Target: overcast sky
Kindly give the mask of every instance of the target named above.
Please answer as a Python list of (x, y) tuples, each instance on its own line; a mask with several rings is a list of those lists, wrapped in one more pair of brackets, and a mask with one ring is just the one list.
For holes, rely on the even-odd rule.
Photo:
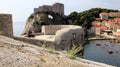
[(65, 6), (65, 14), (67, 15), (71, 12), (75, 11), (79, 12), (90, 9), (90, 8), (94, 8), (98, 7), (103, 8), (107, 8), (120, 10), (120, 0), (0, 0), (0, 13), (8, 13), (13, 14), (13, 21), (16, 22), (21, 21), (25, 22), (26, 21), (28, 16), (32, 13), (33, 13), (33, 9), (44, 4), (49, 5), (54, 4), (52, 3), (58, 2), (63, 3)]

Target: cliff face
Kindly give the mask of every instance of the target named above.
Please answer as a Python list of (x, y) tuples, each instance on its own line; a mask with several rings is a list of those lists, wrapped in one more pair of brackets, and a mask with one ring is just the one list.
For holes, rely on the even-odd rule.
[(75, 59), (73, 60), (66, 57), (66, 55), (59, 52), (53, 53), (49, 50), (44, 48), (33, 45), (19, 41), (6, 37), (2, 36), (0, 36), (0, 67), (113, 67), (105, 64), (102, 64), (94, 62), (88, 61), (89, 60), (85, 60), (78, 58), (76, 61)]
[(37, 12), (39, 13), (33, 14), (28, 18), (28, 19), (26, 23), (26, 25), (22, 34), (24, 35), (29, 31), (33, 31), (37, 33), (40, 33), (41, 31), (41, 26), (44, 25), (56, 25), (65, 24), (69, 24), (70, 22), (69, 18), (68, 20), (66, 16), (61, 15), (57, 13), (51, 12)]

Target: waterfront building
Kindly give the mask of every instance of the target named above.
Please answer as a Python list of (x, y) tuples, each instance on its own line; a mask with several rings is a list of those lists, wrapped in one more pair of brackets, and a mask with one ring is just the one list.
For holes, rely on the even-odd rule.
[[(119, 32), (120, 26), (120, 20), (119, 15), (120, 17), (120, 12), (112, 12), (108, 13), (102, 13), (98, 14), (100, 15), (100, 19), (102, 20), (94, 19), (96, 20), (92, 22), (92, 30), (93, 28), (97, 35), (99, 33), (100, 35), (101, 31), (106, 30), (111, 30), (113, 33), (114, 34)], [(108, 19), (110, 18), (108, 17), (114, 17), (112, 18)]]

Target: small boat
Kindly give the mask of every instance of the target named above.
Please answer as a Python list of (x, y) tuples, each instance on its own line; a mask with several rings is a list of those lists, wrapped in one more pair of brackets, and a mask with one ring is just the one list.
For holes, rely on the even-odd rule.
[(114, 52), (112, 50), (108, 50), (108, 53), (111, 54)]
[(102, 44), (96, 44), (96, 46), (100, 46)]

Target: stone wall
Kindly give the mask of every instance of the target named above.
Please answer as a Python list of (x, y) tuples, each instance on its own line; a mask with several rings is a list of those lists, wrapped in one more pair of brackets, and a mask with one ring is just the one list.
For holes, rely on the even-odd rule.
[(74, 26), (71, 28), (64, 28), (56, 32), (55, 36), (56, 48), (57, 49), (63, 49), (61, 50), (67, 49), (71, 49), (73, 45), (79, 46), (84, 44), (85, 41), (84, 36), (85, 34), (83, 28), (79, 26)]
[(79, 45), (77, 46), (83, 45), (84, 41), (84, 34), (85, 36), (84, 29), (82, 27), (74, 25), (45, 25), (47, 26), (42, 26), (42, 33), (45, 35), (55, 35), (55, 40), (54, 38), (55, 42), (55, 48), (58, 49), (64, 49), (62, 50), (66, 49), (70, 49), (73, 45)]
[(8, 37), (13, 37), (13, 30), (12, 19), (12, 15), (10, 14), (0, 14), (0, 34)]
[(59, 30), (64, 28), (68, 28), (70, 26), (68, 25), (45, 25), (47, 26), (42, 26), (42, 33), (44, 33), (44, 35), (55, 35), (55, 33)]
[[(35, 35), (35, 37), (43, 36), (44, 35), (43, 39), (41, 38), (26, 38), (28, 37), (20, 38), (22, 37), (18, 38), (15, 38), (15, 39), (26, 42), (37, 45), (41, 46), (41, 42), (43, 42), (50, 46), (54, 47), (56, 50), (63, 49), (61, 50), (69, 49), (74, 45), (75, 45), (79, 46), (84, 44), (85, 40), (84, 38), (85, 34), (84, 29), (82, 27), (74, 25), (44, 25), (46, 26), (42, 26), (42, 34), (40, 35)], [(44, 36), (49, 36), (52, 35), (54, 36), (54, 39), (51, 37), (47, 37), (47, 38)], [(53, 39), (53, 41), (50, 42), (49, 39)]]
[(55, 42), (48, 41), (38, 40), (33, 38), (21, 37), (14, 37), (15, 40), (17, 40), (28, 43), (42, 47), (43, 46), (50, 48), (55, 49)]
[(46, 26), (42, 26), (42, 33), (44, 33), (44, 35), (55, 35), (55, 33), (59, 30), (66, 28), (72, 28), (76, 26), (74, 25), (44, 25)]
[(54, 10), (52, 11), (60, 14), (60, 15), (64, 15), (64, 5), (61, 3), (55, 3), (53, 6), (52, 10)]

